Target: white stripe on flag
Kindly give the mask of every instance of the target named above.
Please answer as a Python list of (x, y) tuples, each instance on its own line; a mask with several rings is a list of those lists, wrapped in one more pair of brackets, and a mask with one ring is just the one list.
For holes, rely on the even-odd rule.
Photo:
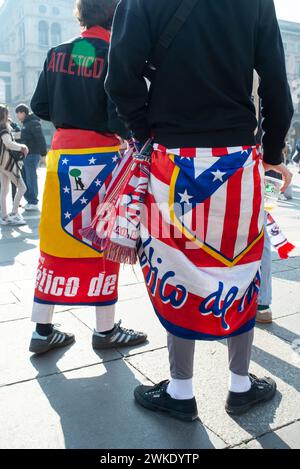
[[(146, 255), (149, 259), (149, 252), (150, 248), (154, 249), (155, 254), (152, 258), (151, 265), (153, 270), (157, 269), (159, 273), (159, 278), (161, 278), (167, 273), (174, 272), (175, 276), (168, 279), (168, 284), (175, 286), (179, 284), (187, 288), (189, 292), (205, 298), (213, 292), (218, 291), (220, 279), (224, 285), (224, 288), (220, 299), (223, 300), (233, 285), (239, 288), (237, 299), (241, 298), (249, 286), (250, 282), (255, 276), (260, 266), (260, 261), (229, 267), (198, 267), (179, 250), (169, 246), (162, 241), (152, 237), (152, 241), (148, 245), (145, 250)], [(147, 241), (149, 234), (145, 227), (144, 237)], [(156, 262), (157, 258), (163, 259), (161, 263)]]
[[(92, 219), (91, 208), (91, 203), (89, 203), (84, 209), (82, 212), (82, 228), (90, 227)], [(89, 245), (91, 246), (92, 244), (93, 243), (89, 240), (85, 238), (84, 237), (84, 242)]]
[(162, 182), (151, 174), (148, 190), (150, 194), (154, 196), (156, 204), (159, 204), (159, 208), (165, 222), (171, 225), (172, 223), (170, 218), (169, 203), (168, 205), (169, 198), (170, 186)]
[[(261, 177), (261, 184), (262, 202), (263, 207), (264, 205), (264, 190), (265, 192), (264, 183), (265, 173), (264, 169), (263, 164), (264, 163), (260, 162), (259, 167), (259, 169)], [(264, 210), (261, 210), (259, 215), (258, 222), (258, 232), (260, 232), (264, 224), (265, 216)]]
[(211, 246), (218, 251), (220, 250), (222, 239), (224, 223), (224, 219), (226, 215), (227, 190), (228, 186), (228, 182), (226, 182), (211, 196), (210, 203), (209, 211), (207, 232), (206, 239), (206, 243)]
[(73, 221), (71, 221), (65, 228), (66, 231), (72, 235), (73, 235)]
[(106, 194), (106, 186), (107, 185), (103, 184), (100, 189), (99, 193), (98, 194), (99, 204), (102, 203)]
[(238, 229), (236, 245), (235, 246), (234, 257), (238, 256), (247, 246), (248, 239), (251, 222), (251, 208), (253, 204), (254, 191), (253, 180), (254, 175), (253, 172), (254, 168), (254, 164), (252, 160), (248, 166), (244, 167), (243, 172), (241, 184), (241, 197), (240, 216)]

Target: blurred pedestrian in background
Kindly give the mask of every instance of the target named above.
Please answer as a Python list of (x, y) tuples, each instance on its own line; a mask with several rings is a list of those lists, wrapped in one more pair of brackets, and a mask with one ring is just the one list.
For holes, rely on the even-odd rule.
[[(22, 216), (18, 212), (20, 201), (26, 190), (26, 186), (21, 175), (22, 156), (26, 157), (28, 154), (28, 149), (26, 145), (17, 143), (14, 140), (9, 120), (8, 108), (4, 105), (0, 105), (0, 165), (1, 187), (1, 212), (0, 225), (12, 225), (16, 226), (25, 225), (26, 223)], [(16, 193), (13, 202), (12, 212), (8, 214), (7, 205), (7, 196), (9, 191), (10, 181), (16, 186)]]
[(40, 119), (31, 112), (28, 106), (24, 104), (19, 104), (15, 110), (17, 117), (22, 124), (21, 133), (21, 142), (27, 145), (29, 152), (24, 164), (24, 169), (25, 183), (27, 187), (27, 190), (24, 196), (27, 202), (25, 210), (30, 211), (38, 209), (38, 180), (37, 171), (42, 156), (45, 156), (47, 152), (47, 147), (45, 138), (41, 126)]
[(292, 158), (292, 161), (297, 164), (299, 165), (299, 171), (298, 171), (300, 174), (300, 138), (296, 143), (295, 152)]

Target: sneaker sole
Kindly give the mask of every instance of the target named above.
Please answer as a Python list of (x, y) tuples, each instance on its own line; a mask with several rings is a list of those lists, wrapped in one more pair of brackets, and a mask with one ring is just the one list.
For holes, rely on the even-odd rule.
[(266, 402), (272, 399), (275, 395), (277, 390), (277, 386), (275, 384), (275, 388), (272, 389), (263, 399), (259, 399), (248, 403), (242, 406), (236, 407), (225, 405), (225, 409), (228, 414), (233, 415), (240, 415), (247, 412), (248, 411), (254, 406), (258, 404)]
[(68, 340), (67, 340), (60, 344), (52, 344), (47, 346), (49, 347), (45, 348), (39, 347), (40, 348), (33, 346), (35, 345), (31, 343), (29, 349), (29, 351), (35, 354), (39, 354), (37, 355), (43, 354), (49, 351), (54, 349), (59, 348), (65, 347), (74, 343), (75, 343), (75, 338), (73, 338)]
[(143, 407), (149, 410), (157, 412), (163, 412), (168, 414), (172, 417), (179, 420), (188, 422), (192, 422), (198, 418), (198, 413), (188, 413), (184, 413), (176, 411), (170, 409), (162, 408), (161, 407), (154, 404), (149, 403), (140, 393), (135, 391), (134, 396), (137, 402)]
[(27, 222), (21, 222), (17, 223), (15, 222), (11, 222), (6, 225), (8, 226), (23, 226), (27, 225)]
[(256, 322), (259, 324), (270, 324), (274, 321), (271, 319), (265, 319), (267, 320), (260, 319), (256, 319)]
[(92, 343), (92, 346), (94, 350), (99, 350), (110, 349), (114, 348), (115, 349), (135, 346), (143, 343), (147, 340), (147, 336), (125, 343), (107, 343), (100, 345), (99, 345)]

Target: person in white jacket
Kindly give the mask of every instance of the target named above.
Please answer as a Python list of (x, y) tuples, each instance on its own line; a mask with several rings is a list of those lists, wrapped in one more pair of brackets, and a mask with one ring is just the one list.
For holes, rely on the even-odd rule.
[[(22, 216), (18, 212), (18, 210), (21, 199), (26, 191), (26, 186), (21, 174), (21, 163), (16, 161), (11, 154), (9, 150), (22, 152), (26, 157), (28, 153), (28, 149), (26, 145), (16, 143), (13, 138), (12, 134), (12, 130), (9, 124), (9, 115), (7, 107), (4, 105), (0, 105), (0, 170), (1, 192), (1, 210), (0, 225), (14, 225), (16, 226), (25, 225), (26, 223)], [(13, 202), (12, 212), (8, 215), (7, 202), (7, 197), (9, 190), (10, 182), (13, 182), (17, 189)]]

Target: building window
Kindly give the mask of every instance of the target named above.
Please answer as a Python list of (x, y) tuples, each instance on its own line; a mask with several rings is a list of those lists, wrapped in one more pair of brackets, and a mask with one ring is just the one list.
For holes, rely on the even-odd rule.
[(4, 80), (0, 78), (0, 102), (5, 103), (6, 103), (6, 85)]
[(19, 45), (20, 49), (23, 49), (25, 46), (25, 31), (24, 24), (21, 24), (20, 28), (19, 26)]
[(10, 62), (4, 62), (0, 61), (0, 71), (3, 72), (10, 72), (11, 70)]
[(55, 16), (59, 16), (60, 12), (59, 8), (55, 7), (52, 9), (53, 16), (54, 15)]
[(39, 8), (39, 13), (42, 14), (46, 14), (47, 10), (46, 6), (44, 5), (40, 5)]
[(51, 27), (51, 42), (52, 46), (56, 46), (56, 45), (60, 44), (61, 40), (61, 28), (59, 24), (57, 23), (53, 23)]
[(40, 21), (39, 24), (39, 45), (42, 47), (48, 47), (49, 45), (49, 27), (46, 21)]
[(11, 104), (11, 79), (8, 77), (0, 77), (0, 102), (7, 104)]

